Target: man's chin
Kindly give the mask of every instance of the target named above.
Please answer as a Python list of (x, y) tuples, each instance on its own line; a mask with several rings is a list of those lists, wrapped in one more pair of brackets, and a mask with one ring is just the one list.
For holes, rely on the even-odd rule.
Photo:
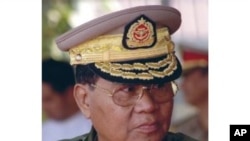
[(136, 135), (135, 133), (132, 139), (128, 141), (161, 141), (164, 135), (165, 134), (158, 131), (148, 132), (149, 131), (145, 132), (139, 132), (141, 131), (137, 132)]

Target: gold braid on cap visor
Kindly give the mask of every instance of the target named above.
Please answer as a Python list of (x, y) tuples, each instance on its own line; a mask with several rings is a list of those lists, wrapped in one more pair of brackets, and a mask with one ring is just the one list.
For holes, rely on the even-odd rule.
[(140, 59), (144, 59), (161, 56), (165, 54), (170, 54), (174, 53), (174, 45), (171, 39), (167, 28), (162, 28), (157, 30), (157, 41), (155, 45), (153, 47), (149, 48), (143, 48), (130, 50), (123, 47), (122, 44), (122, 40), (123, 34), (108, 35), (100, 36), (94, 39), (90, 40), (72, 48), (69, 50), (70, 60), (71, 65), (80, 64), (86, 65), (87, 64), (101, 62), (114, 62), (127, 61)]

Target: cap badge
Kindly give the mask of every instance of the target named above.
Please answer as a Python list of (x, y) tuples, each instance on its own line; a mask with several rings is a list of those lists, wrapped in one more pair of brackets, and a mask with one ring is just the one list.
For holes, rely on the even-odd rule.
[(154, 46), (154, 45), (156, 42), (156, 34), (155, 23), (147, 17), (144, 15), (142, 15), (140, 16), (127, 25), (126, 24), (125, 28), (122, 42), (124, 47), (128, 49), (147, 48)]

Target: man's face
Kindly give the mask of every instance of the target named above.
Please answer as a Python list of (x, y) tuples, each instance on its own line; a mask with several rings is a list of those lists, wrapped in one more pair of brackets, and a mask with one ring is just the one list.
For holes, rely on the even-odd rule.
[(57, 120), (65, 118), (64, 117), (64, 112), (65, 98), (59, 94), (58, 93), (58, 92), (53, 89), (48, 83), (44, 83), (43, 81), (42, 86), (42, 106), (43, 110), (48, 118), (49, 118)]
[[(113, 102), (112, 97), (107, 94), (106, 92), (96, 88), (94, 89), (89, 88), (87, 91), (90, 97), (89, 105), (90, 111), (90, 117), (94, 126), (98, 133), (98, 140), (103, 141), (161, 141), (166, 132), (168, 131), (170, 123), (173, 105), (173, 101), (172, 97), (171, 100), (163, 103), (156, 102), (148, 92), (149, 91), (144, 91), (144, 95), (139, 99), (133, 105), (125, 107), (119, 106)], [(99, 79), (95, 84), (112, 91), (117, 86), (113, 83), (103, 79)], [(171, 83), (166, 85), (168, 89), (168, 93), (173, 93)]]
[(202, 72), (200, 69), (195, 69), (188, 72), (188, 73), (184, 75), (182, 83), (182, 87), (184, 94), (186, 100), (190, 103), (194, 105), (196, 105), (203, 102), (208, 100), (208, 75), (203, 73)]

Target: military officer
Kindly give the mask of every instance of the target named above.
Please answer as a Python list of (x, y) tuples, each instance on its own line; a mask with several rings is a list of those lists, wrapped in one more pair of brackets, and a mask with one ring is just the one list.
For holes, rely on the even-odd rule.
[(175, 54), (174, 44), (170, 36), (180, 27), (181, 21), (181, 15), (179, 11), (170, 7), (159, 5), (152, 5), (150, 6), (142, 6), (126, 9), (108, 14), (81, 25), (67, 32), (56, 39), (56, 43), (61, 50), (69, 52), (71, 64), (75, 66), (76, 78), (77, 83), (74, 88), (74, 94), (76, 102), (84, 115), (92, 121), (93, 126), (91, 132), (68, 140), (73, 141), (169, 141), (193, 141), (193, 139), (181, 133), (174, 133), (168, 132), (170, 124), (173, 106), (173, 99), (177, 90), (177, 86), (174, 81), (181, 75), (182, 71), (181, 65)]

